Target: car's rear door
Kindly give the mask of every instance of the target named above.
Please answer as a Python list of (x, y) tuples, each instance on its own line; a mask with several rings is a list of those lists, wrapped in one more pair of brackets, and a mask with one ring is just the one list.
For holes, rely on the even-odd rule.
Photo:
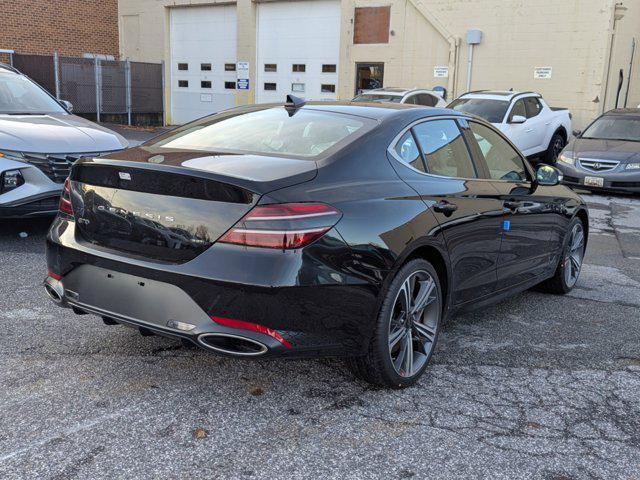
[(467, 122), (460, 123), (454, 118), (439, 118), (419, 122), (399, 135), (389, 149), (389, 154), (404, 165), (395, 166), (401, 178), (420, 194), (428, 207), (432, 209), (443, 232), (449, 253), (453, 273), (452, 296), (454, 304), (465, 303), (490, 294), (495, 290), (497, 277), (497, 262), (500, 248), (502, 204), (492, 182), (480, 179), (462, 132)]
[(558, 200), (549, 188), (533, 185), (532, 180), (533, 173), (523, 157), (507, 140), (494, 129), (482, 123), (469, 121), (468, 141), (475, 151), (481, 170), (481, 176), (490, 180), (494, 188), (498, 191), (502, 209), (500, 217), (502, 225), (502, 240), (497, 271), (497, 289), (501, 290), (519, 285), (535, 278), (548, 270), (558, 250), (560, 210), (557, 204)]

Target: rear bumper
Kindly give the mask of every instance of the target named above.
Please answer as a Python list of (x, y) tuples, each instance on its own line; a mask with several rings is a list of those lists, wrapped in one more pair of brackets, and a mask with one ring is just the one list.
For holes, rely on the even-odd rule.
[[(153, 264), (136, 258), (116, 257), (112, 253), (98, 251), (74, 239), (74, 223), (59, 218), (54, 221), (47, 240), (47, 261), (49, 270), (61, 275), (60, 280), (50, 277), (44, 280), (47, 288), (57, 287), (62, 292), (59, 304), (92, 313), (162, 335), (185, 339), (209, 350), (224, 352), (206, 345), (207, 335), (238, 337), (266, 347), (258, 356), (332, 356), (357, 355), (365, 352), (373, 330), (379, 286), (353, 274), (349, 249), (334, 231), (301, 251), (282, 251), (215, 244), (203, 254), (184, 264)], [(179, 328), (177, 322), (187, 325), (189, 330)]]

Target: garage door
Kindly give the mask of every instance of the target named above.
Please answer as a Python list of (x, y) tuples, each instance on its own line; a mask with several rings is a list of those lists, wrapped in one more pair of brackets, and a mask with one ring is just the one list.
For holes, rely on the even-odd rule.
[(222, 6), (172, 8), (170, 16), (171, 82), (171, 123), (176, 124), (184, 123), (199, 117), (235, 106), (236, 18), (236, 9), (233, 5)]
[(340, 2), (336, 0), (312, 0), (314, 1), (258, 3), (257, 67), (256, 102), (283, 102), (286, 95), (290, 93), (311, 100), (331, 100), (336, 99), (340, 37)]

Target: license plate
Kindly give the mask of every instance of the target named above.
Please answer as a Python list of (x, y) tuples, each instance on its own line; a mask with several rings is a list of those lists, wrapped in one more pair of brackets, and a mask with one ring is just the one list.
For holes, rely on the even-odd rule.
[(600, 177), (596, 177), (586, 176), (584, 179), (584, 184), (585, 186), (598, 187), (603, 187), (604, 185), (604, 178)]

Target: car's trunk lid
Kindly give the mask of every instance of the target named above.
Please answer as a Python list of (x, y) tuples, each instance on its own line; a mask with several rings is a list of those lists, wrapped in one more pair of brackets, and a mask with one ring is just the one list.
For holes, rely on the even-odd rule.
[(162, 153), (162, 158), (147, 149), (134, 149), (98, 159), (83, 159), (74, 166), (71, 174), (72, 200), (79, 238), (91, 244), (96, 248), (159, 261), (172, 263), (189, 261), (208, 248), (255, 205), (261, 196), (270, 191), (313, 179), (316, 173), (316, 166), (314, 161), (242, 155), (228, 155), (220, 156), (189, 152)]

